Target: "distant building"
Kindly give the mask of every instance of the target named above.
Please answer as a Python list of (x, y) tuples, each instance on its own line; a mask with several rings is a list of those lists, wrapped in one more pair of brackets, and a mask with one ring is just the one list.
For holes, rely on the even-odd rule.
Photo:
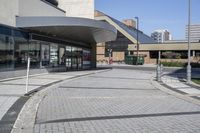
[[(114, 62), (117, 63), (124, 63), (127, 58), (125, 57), (129, 57), (137, 55), (137, 51), (139, 55), (144, 57), (144, 60), (145, 64), (158, 64), (158, 60), (159, 50), (161, 54), (161, 61), (166, 62), (181, 62), (185, 63), (187, 62), (187, 58), (188, 46), (187, 40), (171, 40), (171, 36), (168, 30), (163, 30), (162, 39), (163, 43), (159, 43), (154, 40), (150, 37), (134, 27), (128, 26), (120, 21), (104, 13), (99, 11), (95, 11), (95, 18), (96, 20), (100, 20), (104, 22), (106, 22), (114, 26), (117, 30), (117, 36), (116, 40), (100, 43), (97, 44), (96, 53), (97, 53), (97, 57), (96, 59), (99, 64)], [(200, 59), (200, 42), (191, 42), (191, 61), (194, 62), (198, 62)], [(167, 57), (165, 53), (167, 52), (172, 53), (173, 57)], [(137, 49), (137, 40), (138, 38), (139, 49)], [(137, 32), (139, 36), (137, 37)], [(169, 41), (164, 41), (164, 40), (168, 40)]]
[(151, 35), (151, 36), (156, 42), (161, 43), (166, 42), (164, 41), (172, 40), (172, 37), (170, 33), (167, 29), (162, 30), (158, 29), (160, 30), (155, 30)]
[[(200, 24), (192, 24), (190, 27), (190, 33), (191, 41), (194, 42), (200, 42)], [(186, 39), (188, 39), (188, 25), (186, 25)]]
[(123, 23), (128, 26), (136, 28), (134, 27), (136, 27), (136, 23), (135, 20), (131, 19), (125, 19), (121, 21), (123, 22), (121, 23)]
[(97, 44), (97, 61), (103, 60), (107, 60), (108, 62), (108, 58), (111, 56), (113, 61), (115, 62), (120, 61), (124, 61), (126, 55), (133, 55), (137, 53), (133, 51), (134, 50), (129, 51), (129, 47), (136, 47), (137, 41), (137, 33), (138, 35), (138, 43), (141, 44), (152, 44), (156, 43), (151, 37), (145, 34), (141, 31), (136, 29), (135, 27), (128, 25), (130, 23), (125, 24), (122, 22), (99, 11), (96, 11), (95, 14), (95, 19), (103, 21), (113, 25), (117, 30), (117, 36), (116, 40)]

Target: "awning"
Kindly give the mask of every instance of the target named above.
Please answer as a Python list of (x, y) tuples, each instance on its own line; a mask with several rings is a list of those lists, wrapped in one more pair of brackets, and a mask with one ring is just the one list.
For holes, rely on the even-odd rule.
[(17, 17), (16, 20), (16, 27), (21, 28), (34, 32), (63, 39), (77, 41), (91, 44), (115, 40), (117, 35), (117, 31), (114, 27), (109, 24), (105, 22), (89, 19), (83, 18), (63, 17)]

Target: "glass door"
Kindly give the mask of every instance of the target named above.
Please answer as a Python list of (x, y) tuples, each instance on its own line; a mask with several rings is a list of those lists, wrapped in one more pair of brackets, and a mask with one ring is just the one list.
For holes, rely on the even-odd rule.
[(72, 57), (71, 46), (66, 46), (66, 50), (63, 58), (64, 58), (66, 65), (66, 67), (67, 69), (71, 69), (72, 65), (72, 62), (71, 57)]
[(41, 47), (41, 62), (42, 66), (48, 66), (49, 65), (50, 53), (50, 49), (48, 44), (42, 44)]
[(56, 44), (51, 44), (50, 47), (50, 62), (51, 66), (54, 66), (52, 67), (57, 66), (58, 66), (58, 45)]
[(77, 56), (77, 48), (76, 47), (72, 47), (72, 69), (75, 69), (73, 70), (78, 69), (78, 65)]
[(59, 50), (59, 65), (64, 65), (65, 63), (65, 57), (66, 59), (65, 54), (65, 48), (64, 47), (60, 47)]
[(77, 51), (77, 57), (78, 69), (82, 69), (82, 56), (83, 52), (82, 48), (78, 48)]

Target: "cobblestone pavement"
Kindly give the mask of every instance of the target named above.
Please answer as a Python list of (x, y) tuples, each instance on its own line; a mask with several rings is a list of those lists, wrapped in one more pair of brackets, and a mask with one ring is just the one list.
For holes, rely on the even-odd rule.
[(150, 80), (153, 75), (153, 72), (138, 71), (130, 70), (114, 69), (114, 70), (102, 73), (99, 73), (85, 77), (80, 78), (72, 81), (63, 83), (60, 87), (50, 90), (39, 106), (34, 131), (36, 133), (136, 133), (134, 132), (143, 133), (151, 132), (166, 133), (189, 133), (198, 133), (200, 130), (200, 106), (188, 102), (165, 93), (153, 87)]
[[(19, 77), (17, 78), (0, 80), (0, 121), (9, 109), (17, 100), (18, 99), (25, 94), (26, 78), (24, 77)], [(57, 81), (63, 80), (77, 76), (78, 76), (90, 73), (93, 71), (80, 71), (78, 72), (67, 72), (53, 73), (38, 75), (31, 76), (29, 80), (29, 84), (28, 91), (31, 91), (43, 86), (45, 86), (51, 83), (53, 83)]]

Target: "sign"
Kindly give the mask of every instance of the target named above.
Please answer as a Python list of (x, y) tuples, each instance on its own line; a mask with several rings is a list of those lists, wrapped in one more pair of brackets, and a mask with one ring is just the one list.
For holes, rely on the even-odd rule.
[(128, 51), (138, 50), (137, 49), (137, 44), (129, 44), (128, 47)]

